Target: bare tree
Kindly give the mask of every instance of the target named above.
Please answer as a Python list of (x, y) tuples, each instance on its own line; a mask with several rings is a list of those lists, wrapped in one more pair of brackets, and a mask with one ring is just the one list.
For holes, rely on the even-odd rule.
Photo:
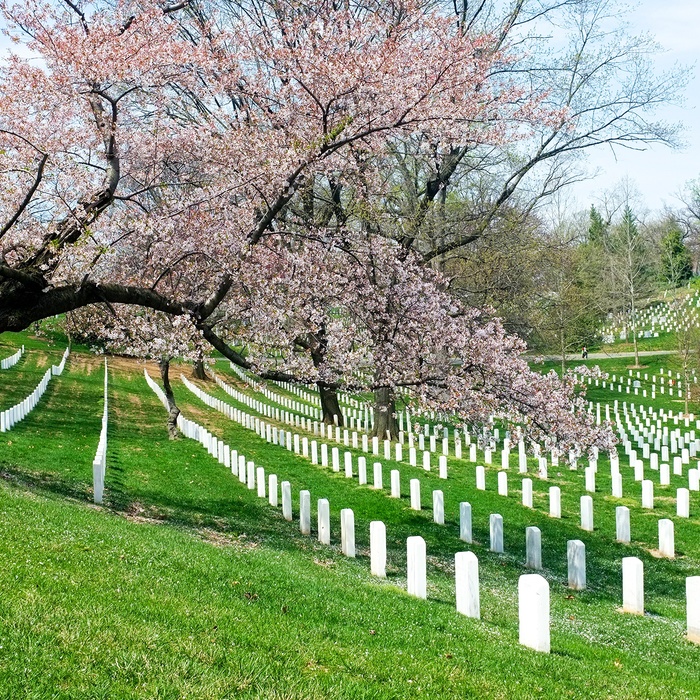
[[(601, 147), (641, 149), (652, 142), (675, 146), (679, 127), (651, 119), (655, 108), (675, 101), (687, 79), (683, 70), (658, 75), (653, 68), (653, 58), (660, 48), (649, 36), (631, 36), (620, 18), (619, 4), (610, 0), (518, 0), (504, 5), (493, 0), (472, 3), (455, 0), (448, 5), (466, 32), (475, 28), (495, 33), (502, 48), (510, 47), (521, 54), (519, 60), (501, 67), (504, 82), (515, 81), (527, 92), (547, 85), (549, 107), (561, 110), (561, 119), (543, 125), (529, 137), (503, 147), (486, 147), (476, 144), (430, 144), (408, 140), (395, 148), (395, 179), (405, 197), (395, 211), (405, 217), (401, 237), (403, 245), (417, 248), (428, 261), (441, 260), (445, 254), (462, 248), (497, 227), (506, 202), (528, 213), (557, 191), (584, 177), (578, 158), (589, 149)], [(433, 208), (442, 213), (449, 191), (458, 191), (467, 204), (457, 218), (436, 227), (428, 214)]]
[(628, 312), (629, 324), (629, 331), (632, 335), (635, 358), (635, 366), (640, 366), (638, 344), (638, 314), (640, 303), (643, 299), (647, 298), (654, 288), (654, 273), (649, 253), (650, 245), (628, 203), (625, 208), (620, 222), (612, 228), (610, 234), (606, 239), (606, 248), (608, 273), (605, 277), (602, 291), (613, 300), (619, 301)]
[(693, 379), (700, 367), (700, 328), (697, 315), (690, 313), (688, 307), (683, 300), (674, 300), (671, 308), (679, 314), (679, 326), (675, 333), (677, 350), (683, 373), (684, 399), (684, 409), (685, 415), (689, 415), (689, 404), (691, 397), (691, 391), (694, 395), (692, 399), (697, 397), (697, 390), (693, 392), (692, 389), (695, 385)]

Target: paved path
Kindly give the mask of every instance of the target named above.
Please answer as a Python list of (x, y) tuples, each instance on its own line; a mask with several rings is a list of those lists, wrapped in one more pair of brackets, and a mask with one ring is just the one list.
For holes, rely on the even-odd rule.
[[(635, 358), (635, 352), (621, 352), (619, 353), (589, 353), (588, 359), (599, 360), (619, 358)], [(669, 355), (678, 353), (674, 350), (659, 350), (657, 351), (641, 351), (637, 354), (641, 357)], [(571, 361), (582, 360), (580, 353), (575, 354), (568, 354), (566, 357), (567, 362)], [(547, 355), (542, 357), (546, 361), (561, 361), (561, 355)]]

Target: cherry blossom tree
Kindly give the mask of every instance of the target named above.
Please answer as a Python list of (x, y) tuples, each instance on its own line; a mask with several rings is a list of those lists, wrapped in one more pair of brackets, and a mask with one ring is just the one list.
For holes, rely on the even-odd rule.
[[(100, 301), (141, 305), (171, 314), (188, 315), (201, 327), (231, 288), (230, 268), (272, 231), (283, 229), (286, 207), (310, 177), (341, 172), (348, 178), (356, 165), (349, 153), (353, 145), (373, 154), (398, 135), (422, 132), (442, 141), (501, 142), (525, 124), (562, 118), (541, 108), (539, 98), (492, 79), (495, 68), (509, 62), (489, 34), (469, 35), (455, 30), (450, 19), (417, 3), (338, 4), (323, 0), (308, 3), (284, 2), (258, 22), (245, 13), (203, 19), (185, 3), (170, 5), (122, 0), (114, 5), (90, 3), (0, 5), (12, 32), (37, 59), (8, 58), (0, 70), (0, 171), (4, 180), (0, 224), (0, 330), (25, 328), (31, 321)], [(182, 265), (201, 267), (206, 283), (195, 298), (169, 297), (157, 288), (161, 276)], [(102, 259), (124, 255), (128, 263), (108, 264), (112, 276), (105, 277)]]
[[(416, 2), (333, 3), (330, 0), (272, 2), (261, 12), (202, 12), (190, 1), (170, 5), (147, 1), (0, 4), (11, 34), (24, 44), (32, 60), (12, 55), (0, 68), (0, 330), (22, 330), (35, 320), (99, 303), (122, 304), (182, 319), (186, 339), (196, 333), (239, 366), (261, 370), (264, 376), (315, 381), (330, 393), (337, 386), (363, 386), (386, 393), (387, 407), (397, 386), (413, 387), (415, 396), (467, 416), (481, 415), (499, 395), (502, 409), (529, 418), (552, 411), (558, 416), (554, 380), (543, 383), (538, 400), (524, 396), (527, 380), (536, 380), (517, 356), (523, 347), (506, 336), (496, 321), (456, 305), (443, 288), (407, 252), (373, 237), (371, 217), (360, 208), (373, 205), (367, 190), (382, 193), (381, 158), (398, 141), (414, 138), (431, 148), (450, 144), (499, 144), (525, 137), (533, 125), (561, 125), (567, 111), (545, 106), (546, 92), (510, 82), (504, 68), (516, 59), (488, 32), (465, 31), (439, 10)], [(308, 191), (321, 186), (329, 195), (325, 209), (308, 225)], [(143, 319), (145, 337), (158, 338), (166, 317), (134, 311), (133, 318)], [(359, 192), (357, 212), (343, 202), (339, 182), (348, 192)], [(237, 339), (246, 338), (249, 354), (244, 356), (231, 346)], [(277, 308), (260, 291), (278, 290)]]
[(97, 339), (101, 350), (142, 359), (154, 359), (158, 364), (162, 383), (168, 406), (167, 426), (170, 439), (178, 438), (177, 419), (180, 413), (170, 382), (170, 368), (172, 360), (176, 358), (195, 361), (201, 357), (203, 340), (186, 315), (175, 316), (131, 305), (100, 305), (90, 305), (69, 313), (67, 317), (67, 329), (75, 338), (83, 338), (89, 341)]
[[(274, 248), (276, 273), (267, 286), (249, 286), (246, 310), (236, 317), (243, 323), (219, 331), (229, 342), (246, 345), (248, 362), (260, 373), (279, 371), (332, 388), (375, 392), (375, 435), (397, 437), (396, 402), (398, 398), (419, 412), (430, 409), (454, 415), (457, 422), (473, 425), (489, 423), (493, 415), (512, 425), (522, 425), (526, 434), (535, 440), (582, 451), (594, 445), (609, 450), (615, 442), (609, 426), (596, 427), (581, 395), (581, 387), (570, 374), (561, 379), (553, 372), (545, 376), (530, 369), (522, 355), (526, 348), (523, 340), (507, 334), (499, 320), (488, 311), (466, 307), (450, 294), (448, 280), (424, 265), (417, 255), (399, 256), (397, 243), (369, 232), (362, 237), (356, 234), (351, 248), (346, 238), (329, 234), (325, 240), (302, 238), (293, 252), (279, 242)], [(309, 289), (306, 265), (317, 270), (317, 283)]]

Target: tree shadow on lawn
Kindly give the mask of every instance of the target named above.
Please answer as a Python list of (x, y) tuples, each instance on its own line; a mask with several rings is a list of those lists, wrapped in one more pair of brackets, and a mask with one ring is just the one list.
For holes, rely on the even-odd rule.
[[(216, 533), (226, 537), (240, 537), (284, 551), (317, 549), (325, 556), (343, 558), (336, 543), (330, 549), (318, 543), (315, 537), (301, 535), (298, 528), (298, 512), (293, 522), (286, 521), (279, 510), (273, 510), (265, 503), (250, 502), (241, 493), (215, 499), (209, 497), (203, 502), (180, 496), (176, 498), (146, 490), (136, 493), (120, 488), (113, 478), (102, 508), (134, 522), (168, 525), (191, 531), (194, 536), (201, 537), (203, 529), (210, 532), (214, 541)], [(471, 546), (458, 540), (458, 527), (439, 526), (423, 521), (410, 514), (406, 523), (393, 523), (391, 537), (387, 539), (389, 563), (401, 571), (405, 570), (405, 534), (421, 534), (426, 540), (430, 557), (429, 573), (439, 572), (447, 578), (453, 577), (454, 552), (475, 549), (485, 574), (497, 567), (509, 578), (516, 579), (520, 574), (533, 572), (525, 568), (520, 551), (498, 555), (487, 550), (488, 533), (485, 528), (474, 529), (482, 546)], [(571, 592), (566, 585), (566, 557), (558, 557), (556, 566), (548, 566), (541, 572), (550, 582), (552, 596), (572, 596), (582, 602), (589, 598), (615, 605), (621, 604), (621, 562), (604, 555), (605, 542), (592, 547), (587, 546), (589, 588), (582, 592)], [(15, 488), (48, 496), (71, 499), (83, 505), (92, 501), (92, 485), (83, 481), (73, 480), (56, 473), (29, 470), (5, 462), (0, 468), (0, 477)], [(685, 593), (685, 579), (674, 561), (655, 558), (643, 555), (648, 597), (661, 595), (683, 600)], [(658, 608), (651, 599), (646, 609), (657, 614)], [(643, 552), (631, 546), (625, 555), (638, 555)], [(339, 524), (333, 523), (334, 538), (339, 539)], [(112, 475), (120, 468), (118, 464), (109, 464)]]

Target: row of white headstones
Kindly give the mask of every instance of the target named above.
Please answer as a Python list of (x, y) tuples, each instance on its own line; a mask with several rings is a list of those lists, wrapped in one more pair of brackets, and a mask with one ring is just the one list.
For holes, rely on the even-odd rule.
[[(549, 589), (546, 579), (538, 575), (524, 575), (519, 586), (520, 597), (521, 643), (543, 651), (549, 651)], [(478, 562), (473, 552), (457, 553), (455, 564), (457, 609), (466, 615), (479, 617)], [(223, 442), (205, 432), (202, 442), (213, 456), (217, 458), (253, 490), (257, 487), (258, 496), (265, 498), (265, 471), (229, 450)], [(409, 594), (425, 598), (427, 593), (425, 542), (421, 537), (410, 537), (407, 543), (407, 587)], [(637, 557), (623, 558), (623, 611), (643, 614), (643, 564)], [(201, 390), (183, 377), (185, 385), (203, 401), (271, 442), (270, 426), (239, 411)], [(585, 589), (585, 544), (578, 539), (568, 542), (567, 556), (570, 588)], [(377, 521), (370, 524), (370, 555), (373, 574), (384, 575), (386, 556), (385, 525)], [(695, 610), (693, 595), (700, 590), (700, 577), (689, 577), (688, 582), (688, 637), (695, 640), (700, 626), (700, 611)], [(541, 536), (538, 528), (532, 527), (526, 529), (526, 566), (541, 570)], [(346, 556), (354, 556), (354, 515), (351, 509), (341, 509), (341, 549)], [(330, 507), (327, 499), (318, 499), (318, 537), (323, 544), (330, 544)], [(665, 518), (659, 522), (659, 548), (663, 556), (674, 557), (673, 522)], [(490, 515), (490, 550), (499, 553), (503, 552), (503, 519), (498, 513)], [(302, 534), (311, 534), (310, 492), (302, 490), (300, 494), (300, 526)], [(629, 509), (621, 505), (616, 512), (618, 541), (630, 542)], [(471, 544), (471, 507), (469, 503), (460, 503), (460, 538)], [(582, 529), (593, 530), (593, 504), (590, 496), (582, 496)], [(442, 491), (433, 491), (433, 520), (444, 525), (444, 499)], [(291, 489), (288, 482), (282, 482), (283, 515), (291, 521)], [(290, 436), (281, 431), (279, 444), (302, 454), (298, 435)], [(420, 481), (412, 478), (410, 486), (412, 509), (420, 510)], [(559, 488), (554, 486), (549, 492), (553, 507), (550, 512), (555, 518), (561, 516)], [(277, 475), (270, 475), (268, 494), (271, 505), (277, 506)], [(532, 507), (532, 483), (530, 479), (523, 479), (523, 504)], [(392, 497), (401, 497), (399, 471), (392, 469)], [(382, 488), (381, 463), (375, 463), (375, 488)], [(366, 483), (364, 457), (358, 460), (360, 483)], [(345, 453), (346, 476), (352, 477), (352, 454)], [(334, 471), (340, 471), (337, 457), (334, 461)], [(498, 476), (501, 484), (506, 474), (501, 471)]]
[[(659, 551), (663, 556), (671, 558), (675, 556), (673, 520), (661, 519), (659, 523)], [(244, 418), (240, 421), (271, 443), (285, 445), (285, 436), (282, 430), (281, 441), (276, 428)], [(621, 506), (616, 509), (616, 533), (618, 541), (627, 543), (631, 541), (629, 508)], [(592, 496), (582, 495), (580, 501), (581, 528), (587, 531), (593, 531), (594, 527)], [(183, 377), (186, 386), (202, 400), (228, 415), (236, 411), (201, 390)], [(550, 517), (561, 518), (561, 493), (559, 487), (554, 486), (549, 489), (550, 503)], [(433, 507), (435, 522), (444, 524), (444, 500), (442, 491), (433, 491)], [(681, 487), (678, 491), (677, 516), (689, 518), (689, 490)], [(294, 445), (294, 452), (308, 458), (309, 454), (308, 438), (303, 437), (300, 444), (299, 436), (295, 434), (290, 441), (287, 437), (288, 448)], [(531, 479), (527, 478), (522, 480), (522, 500), (525, 507), (533, 508), (533, 485)], [(411, 508), (421, 510), (420, 481), (413, 478), (410, 483)], [(621, 476), (618, 463), (614, 460), (611, 465), (613, 472), (613, 497), (622, 498)], [(642, 508), (653, 508), (653, 484), (645, 481), (643, 485)], [(594, 465), (585, 469), (586, 490), (595, 492), (595, 475), (598, 468)], [(399, 470), (391, 470), (391, 496), (401, 498)], [(484, 466), (476, 466), (476, 489), (486, 491), (486, 471)], [(499, 495), (508, 496), (507, 472), (502, 471), (497, 474)], [(358, 474), (360, 486), (367, 483), (366, 462), (363, 457), (358, 457)], [(379, 489), (383, 488), (381, 463), (374, 463), (374, 486)], [(353, 477), (352, 453), (344, 452), (345, 475)], [(337, 447), (332, 447), (332, 465), (334, 471), (340, 472), (340, 455)], [(501, 537), (493, 536), (494, 530), (492, 526), (492, 550), (502, 552), (502, 526), (500, 527)], [(321, 466), (328, 466), (328, 447), (325, 443), (321, 445)], [(471, 532), (471, 518), (466, 525), (464, 514), (460, 513), (460, 528), (462, 532)], [(318, 465), (318, 452), (316, 442), (311, 441), (311, 462)], [(445, 470), (440, 472), (440, 477), (447, 478), (446, 464)], [(697, 470), (691, 470), (691, 474), (698, 478)], [(493, 515), (491, 519), (499, 519), (501, 515)], [(649, 485), (652, 491), (649, 497)]]
[[(231, 362), (230, 367), (236, 376), (255, 391), (264, 395), (269, 402), (275, 403), (290, 411), (296, 412), (303, 418), (310, 418), (317, 421), (322, 419), (319, 396), (311, 393), (307, 390), (288, 382), (274, 382), (277, 386), (298, 396), (302, 401), (294, 400), (272, 391), (268, 387)], [(337, 395), (339, 402), (346, 404), (341, 410), (344, 425), (358, 431), (367, 431), (372, 429), (374, 425), (374, 408), (366, 403), (360, 401), (338, 390)], [(406, 410), (397, 412), (400, 432), (409, 432), (411, 422), (410, 413)], [(268, 405), (248, 397), (249, 401), (264, 406), (262, 410), (256, 410), (269, 416), (265, 411), (276, 410)], [(426, 438), (428, 435), (429, 423), (427, 420), (423, 425)], [(333, 419), (335, 424), (339, 426), (339, 416), (335, 415)], [(431, 420), (436, 420), (435, 411), (430, 411)]]
[[(696, 310), (700, 305), (697, 293), (687, 297), (682, 307), (675, 308), (664, 302), (636, 311), (636, 326), (639, 337), (643, 337), (645, 333), (653, 334), (655, 338), (659, 336), (657, 327), (666, 332), (677, 331), (683, 328), (687, 329), (689, 324), (697, 325), (698, 321)], [(629, 311), (617, 316), (617, 323), (603, 327), (601, 331), (606, 338), (619, 334), (621, 340), (626, 340), (633, 324)]]
[[(253, 398), (229, 385), (214, 373), (214, 378), (219, 387), (235, 400), (267, 418), (293, 426), (328, 439), (335, 437), (336, 442), (341, 442), (341, 433), (343, 445), (359, 449), (360, 440), (363, 452), (369, 452), (370, 439), (368, 435), (334, 425), (321, 423), (270, 405)], [(409, 463), (413, 466), (417, 466), (417, 452), (423, 452), (422, 461), (425, 468), (430, 469), (431, 453), (438, 451), (438, 444), (445, 458), (450, 454), (449, 433), (448, 429), (443, 429), (444, 436), (438, 443), (437, 426), (433, 426), (433, 435), (428, 435), (430, 424), (424, 423), (425, 431), (418, 434), (399, 431), (398, 442), (394, 445), (390, 439), (383, 440), (384, 459), (389, 460), (395, 455), (394, 459), (399, 462), (403, 461), (403, 447), (407, 442), (409, 453)], [(470, 460), (476, 462), (477, 444), (471, 444), (471, 437), (468, 432), (454, 429), (454, 451), (456, 459), (462, 459), (462, 436), (469, 447)], [(373, 455), (379, 455), (380, 439), (376, 436), (371, 438), (372, 451)], [(525, 444), (521, 441), (518, 446), (521, 462), (526, 461)], [(487, 448), (484, 452), (485, 463), (491, 464), (491, 450)], [(510, 455), (510, 445), (504, 441), (505, 451)], [(439, 458), (439, 467), (447, 462)], [(414, 447), (417, 439), (418, 447)]]
[[(666, 556), (674, 557), (673, 538), (673, 522), (664, 518), (659, 524), (659, 551)], [(309, 446), (308, 438), (303, 437), (300, 444), (299, 435), (293, 435), (294, 451), (308, 458), (310, 448), (312, 464), (318, 464), (318, 446), (314, 440)], [(629, 510), (625, 507), (619, 507), (616, 513), (618, 541), (629, 542)], [(589, 496), (581, 496), (581, 525), (584, 530), (593, 531), (593, 502)], [(619, 461), (611, 456), (612, 497), (622, 498), (622, 476), (619, 470)], [(677, 493), (677, 516), (687, 518), (690, 514), (690, 497), (688, 488), (678, 488)], [(561, 495), (559, 487), (550, 487), (550, 516), (561, 518)], [(596, 492), (595, 477), (597, 470), (597, 461), (592, 459), (585, 471), (585, 491)], [(263, 424), (256, 425), (256, 432), (274, 444), (280, 444), (277, 428)], [(653, 508), (653, 483), (644, 479), (642, 486), (642, 508)], [(527, 507), (532, 507), (532, 480), (524, 479), (522, 484), (523, 504)], [(486, 471), (484, 466), (476, 466), (476, 489), (486, 490)], [(508, 479), (505, 471), (497, 474), (498, 482), (498, 494), (508, 496)], [(366, 461), (362, 456), (358, 460), (359, 484), (367, 484)], [(392, 470), (392, 495), (400, 498), (399, 471)], [(412, 503), (420, 503), (419, 481), (412, 480), (411, 487)], [(689, 470), (690, 489), (697, 491), (699, 474), (698, 470)], [(337, 447), (332, 447), (332, 463), (334, 471), (340, 471), (340, 455)], [(352, 477), (352, 453), (344, 452), (345, 474)], [(382, 464), (374, 463), (375, 486), (381, 488), (382, 478)], [(217, 383), (231, 395), (239, 399), (246, 397), (217, 378)], [(661, 465), (661, 485), (670, 484), (669, 465)], [(211, 405), (216, 402), (214, 398), (201, 392), (191, 383), (187, 382), (197, 395)], [(321, 444), (321, 466), (328, 466), (328, 445)], [(440, 476), (447, 479), (447, 462), (445, 456), (440, 456)], [(539, 477), (547, 479), (546, 459), (542, 457), (540, 461)], [(527, 462), (521, 449), (520, 469), (521, 473), (527, 472)], [(502, 467), (508, 469), (508, 446), (502, 453)], [(430, 453), (424, 453), (423, 468), (430, 470)], [(470, 450), (472, 461), (476, 460), (476, 446), (472, 445)], [(411, 451), (410, 466), (416, 466), (415, 451)], [(401, 446), (397, 444), (396, 461), (401, 461)], [(385, 458), (390, 459), (390, 450), (385, 440)], [(638, 461), (635, 470), (635, 478), (639, 480), (639, 465)], [(367, 437), (363, 435), (363, 449), (367, 451)], [(378, 446), (374, 437), (374, 453), (378, 455)], [(339, 428), (335, 427), (336, 440), (339, 440)], [(354, 447), (357, 447), (357, 435), (353, 434)], [(347, 431), (344, 431), (346, 445), (348, 442)], [(250, 427), (250, 420), (246, 420), (246, 427)], [(441, 497), (441, 492), (435, 492), (437, 498)], [(486, 449), (486, 457), (491, 457)], [(685, 449), (683, 459), (687, 458)], [(328, 426), (332, 434), (333, 427)], [(674, 469), (674, 473), (683, 473)], [(281, 442), (284, 447), (284, 437)]]
[[(265, 410), (258, 401), (250, 401), (248, 397), (227, 384), (215, 375), (218, 385), (239, 402), (245, 403), (264, 415), (271, 414), (279, 420), (299, 425), (300, 421), (292, 421), (290, 416), (284, 412)], [(678, 489), (678, 516), (689, 517), (689, 495), (685, 489)], [(400, 443), (395, 444), (395, 450), (391, 450), (391, 444), (388, 440), (384, 442), (384, 459), (391, 459), (394, 451), (396, 462), (402, 462), (402, 447)], [(340, 428), (332, 426), (320, 426), (314, 423), (314, 433), (318, 434), (319, 426), (323, 434), (331, 438), (335, 432), (336, 440), (340, 441)], [(595, 492), (595, 474), (598, 467), (589, 467), (586, 471), (586, 490)], [(446, 455), (449, 451), (446, 438), (443, 442), (443, 455), (439, 460), (440, 476), (446, 476), (447, 464)], [(622, 486), (619, 474), (613, 474), (613, 495), (622, 498)], [(662, 464), (660, 474), (660, 485), (670, 485), (669, 466)], [(520, 470), (524, 473), (527, 469), (527, 462), (523, 443), (520, 443)], [(484, 489), (485, 472), (483, 467), (477, 467), (477, 488)], [(499, 492), (507, 496), (507, 477), (503, 473), (499, 478)], [(697, 484), (698, 472), (692, 469), (689, 475), (691, 490), (698, 490)], [(510, 452), (507, 444), (501, 455), (502, 467), (508, 468)], [(423, 454), (423, 467), (429, 471), (431, 465), (430, 452), (426, 451)], [(409, 465), (417, 466), (416, 451), (412, 446), (409, 450)], [(307, 438), (303, 438), (301, 447), (303, 456), (308, 456), (309, 447)], [(327, 466), (327, 448), (321, 447), (321, 465)], [(317, 463), (317, 447), (312, 440), (311, 448), (312, 462)], [(337, 449), (333, 448), (332, 460), (334, 468), (338, 466), (339, 455)], [(470, 460), (476, 462), (476, 445), (471, 444), (470, 449)], [(647, 494), (643, 499), (643, 507), (653, 507), (653, 486), (650, 506)], [(362, 435), (363, 451), (368, 452), (368, 436)], [(374, 455), (379, 455), (377, 437), (372, 439)], [(492, 463), (490, 449), (484, 451), (485, 463)], [(278, 444), (277, 430), (274, 426), (271, 430), (273, 443)], [(455, 446), (456, 457), (461, 459), (461, 443), (457, 442)], [(353, 447), (358, 449), (358, 436), (353, 431), (352, 438)], [(540, 464), (540, 476), (546, 478), (546, 465)], [(349, 435), (347, 429), (343, 431), (345, 444), (349, 446)], [(435, 437), (431, 436), (430, 449), (435, 450)], [(676, 451), (675, 441), (672, 435), (672, 450)], [(346, 453), (345, 460), (352, 459), (351, 453)], [(682, 473), (674, 465), (674, 474)], [(413, 435), (409, 434), (409, 442), (413, 442)], [(419, 441), (423, 443), (423, 435), (419, 435)], [(649, 485), (645, 485), (645, 495), (649, 489)], [(635, 475), (639, 475), (639, 469), (635, 469)], [(686, 449), (683, 459), (687, 461)], [(662, 454), (667, 460), (669, 455)], [(679, 456), (676, 461), (682, 460)]]
[[(218, 375), (214, 374), (214, 379), (218, 386), (235, 400), (267, 418), (288, 424), (330, 439), (335, 435), (339, 443), (341, 439), (341, 429), (345, 446), (349, 446), (351, 438), (354, 449), (359, 449), (359, 442), (361, 438), (363, 451), (368, 452), (370, 438), (366, 433), (360, 435), (356, 430), (351, 432), (346, 428), (342, 429), (336, 425), (325, 424), (315, 420), (278, 408), (253, 398), (224, 382)], [(429, 437), (429, 450), (423, 450), (426, 446), (424, 433), (417, 436), (418, 442), (418, 449), (430, 452), (437, 452), (437, 439), (435, 435)], [(402, 461), (402, 447), (406, 439), (405, 435), (402, 431), (399, 435), (399, 442), (395, 447), (396, 461)], [(383, 440), (384, 446), (385, 459), (391, 459), (392, 445), (391, 440)], [(379, 437), (372, 437), (372, 454), (379, 455)], [(442, 438), (441, 447), (444, 455), (449, 454), (449, 438)], [(461, 457), (461, 443), (458, 439), (454, 445), (459, 459)], [(408, 435), (409, 449), (413, 448), (415, 437), (412, 433)], [(414, 449), (411, 459), (416, 460)], [(427, 458), (423, 456), (424, 461), (430, 459), (430, 453)]]
[(93, 460), (93, 494), (94, 502), (98, 504), (103, 503), (103, 495), (106, 466), (107, 446), (108, 414), (108, 369), (107, 358), (105, 358), (104, 365), (103, 409), (101, 428), (98, 444), (95, 456)]
[(66, 348), (59, 365), (54, 365), (48, 368), (35, 388), (25, 399), (6, 410), (0, 412), (0, 432), (5, 432), (10, 430), (20, 421), (27, 417), (32, 410), (36, 407), (44, 394), (53, 376), (61, 376), (67, 359), (70, 352), (70, 348)]
[[(63, 355), (59, 365), (54, 365), (47, 370), (34, 390), (23, 401), (0, 413), (0, 432), (5, 432), (13, 428), (16, 423), (26, 417), (39, 403), (52, 377), (61, 376), (71, 349), (67, 348)], [(104, 370), (104, 400), (102, 424), (97, 450), (93, 462), (93, 494), (95, 503), (102, 503), (103, 498), (104, 480), (106, 465), (108, 413), (108, 372), (107, 361), (105, 357)], [(17, 363), (24, 352), (24, 345), (18, 352), (3, 362), (14, 359), (10, 367)], [(3, 370), (9, 367), (3, 366)]]
[[(236, 376), (255, 391), (264, 395), (269, 402), (275, 403), (287, 410), (297, 412), (304, 418), (311, 418), (317, 421), (322, 420), (322, 412), (320, 408), (320, 397), (314, 395), (302, 388), (288, 382), (276, 382), (277, 385), (286, 390), (297, 395), (302, 400), (298, 401), (274, 392), (267, 386), (258, 381), (252, 376), (231, 362), (230, 367)], [(341, 410), (344, 424), (358, 430), (369, 430), (374, 424), (374, 412), (372, 407), (357, 400), (339, 391), (337, 395), (339, 403), (347, 404)], [(339, 416), (334, 416), (335, 423), (339, 424)]]
[[(521, 643), (542, 650), (549, 650), (549, 588), (545, 579), (537, 575), (524, 575), (519, 585), (520, 599)], [(457, 605), (459, 612), (479, 617), (478, 563), (473, 552), (461, 552), (456, 557)], [(643, 575), (642, 562), (634, 557), (623, 559), (623, 608), (631, 612), (643, 612)], [(410, 537), (407, 544), (408, 560), (408, 593), (426, 598), (425, 561), (425, 543), (421, 537)], [(230, 450), (221, 450), (221, 442), (197, 424), (182, 418), (181, 430), (190, 437), (200, 440), (224, 465), (231, 460)], [(576, 540), (569, 543), (569, 580), (571, 587), (585, 587), (585, 550), (582, 542)], [(108, 405), (107, 400), (107, 367), (105, 362), (103, 425), (94, 466), (98, 465), (100, 474), (97, 479), (96, 502), (100, 502), (104, 483)], [(264, 467), (257, 468), (242, 455), (229, 466), (253, 489), (258, 481), (258, 495), (265, 497)], [(375, 522), (371, 527), (374, 532), (373, 574), (385, 568), (386, 554), (385, 528), (383, 523)], [(341, 510), (342, 548), (345, 555), (354, 556), (354, 516), (349, 508)], [(688, 582), (688, 637), (698, 637), (700, 610), (695, 615), (691, 593), (700, 592), (700, 577), (689, 577)], [(541, 546), (538, 528), (527, 528), (527, 566), (541, 569)], [(667, 556), (673, 556), (673, 522), (663, 519), (659, 524), (659, 549)], [(326, 544), (330, 544), (330, 511), (327, 499), (319, 499), (319, 539)], [(501, 515), (491, 514), (491, 551), (503, 552), (503, 528)], [(302, 531), (310, 535), (310, 496), (308, 490), (300, 493), (300, 516)], [(471, 506), (463, 502), (460, 506), (460, 533), (466, 541), (471, 541)], [(617, 510), (618, 539), (629, 542), (629, 509), (620, 506)], [(581, 503), (582, 528), (592, 530), (592, 498), (583, 495)], [(433, 491), (434, 522), (444, 523), (444, 501), (441, 491)], [(288, 482), (283, 482), (283, 508), (286, 518), (291, 520), (291, 491)], [(411, 504), (414, 509), (420, 510), (420, 482), (414, 478), (411, 482)], [(248, 417), (242, 421), (248, 427), (257, 422), (259, 433), (270, 441), (269, 426)], [(270, 503), (277, 506), (277, 476), (270, 475)], [(392, 495), (400, 497), (399, 471), (392, 470)], [(68, 354), (67, 349), (60, 364), (47, 371), (49, 377), (62, 374)], [(523, 482), (523, 500), (526, 505), (528, 492), (531, 506), (532, 482), (527, 478)], [(218, 401), (184, 380), (207, 403)], [(375, 463), (375, 487), (381, 488), (381, 464)], [(147, 381), (166, 405), (165, 396), (146, 373)], [(505, 473), (499, 475), (499, 492), (507, 496), (507, 487), (503, 488)], [(554, 495), (558, 489), (553, 486), (549, 494), (554, 504), (558, 499)], [(295, 452), (299, 453), (299, 436), (294, 434)], [(338, 466), (337, 448), (333, 447), (334, 467)], [(382, 528), (384, 532), (383, 547), (379, 541)], [(288, 450), (292, 443), (287, 437)], [(627, 539), (619, 533), (627, 532)], [(535, 609), (541, 613), (533, 617)]]
[[(639, 396), (641, 391), (642, 398), (648, 398), (648, 393), (647, 388), (643, 388), (640, 381), (629, 382), (626, 384), (620, 379), (617, 384), (611, 379), (608, 380), (588, 377), (586, 380), (589, 385), (598, 387), (607, 388), (612, 392), (631, 394)], [(661, 395), (666, 394), (666, 387), (662, 384), (659, 386), (652, 384), (650, 397), (652, 400), (656, 399), (657, 393), (657, 389)], [(681, 398), (685, 395), (679, 383), (675, 388), (677, 397)], [(674, 397), (674, 386), (668, 385), (668, 397)]]
[(23, 344), (15, 353), (8, 357), (0, 360), (0, 369), (4, 370), (9, 369), (16, 365), (19, 361), (23, 355), (25, 351), (25, 347)]
[[(642, 482), (642, 508), (653, 508), (653, 482), (643, 479), (643, 463), (635, 460), (636, 455), (631, 449), (630, 444), (625, 442), (626, 453), (631, 454), (630, 465), (635, 467), (635, 479)], [(666, 556), (674, 556), (673, 539), (673, 522), (667, 519), (659, 521), (659, 550)], [(629, 535), (621, 534), (629, 531), (629, 510), (624, 507), (618, 507), (616, 514), (619, 541), (629, 541)], [(678, 488), (677, 493), (677, 516), (685, 518), (689, 517), (689, 490), (685, 488)], [(592, 501), (589, 497), (581, 496), (581, 510), (582, 528), (592, 530)], [(613, 496), (622, 498), (622, 484), (618, 461), (611, 458), (611, 466), (613, 481)], [(681, 463), (689, 463), (689, 456), (694, 455), (697, 443), (693, 440), (689, 449), (682, 449), (682, 457), (674, 457), (674, 474), (682, 475)], [(559, 511), (560, 495), (557, 487), (552, 487), (550, 494), (550, 513), (555, 517), (561, 517)], [(586, 490), (595, 492), (595, 476), (598, 466), (593, 462), (585, 471)], [(688, 478), (690, 490), (697, 491), (700, 474), (700, 470), (689, 470)], [(670, 465), (661, 463), (660, 474), (660, 482), (661, 486), (670, 484)], [(532, 486), (530, 480), (523, 480), (523, 501), (525, 505), (531, 504)], [(501, 472), (498, 476), (498, 489), (500, 494), (507, 495), (507, 475)], [(483, 467), (477, 467), (477, 488), (485, 489), (485, 471)], [(651, 468), (659, 470), (658, 455), (652, 453)], [(671, 434), (671, 452), (678, 452), (676, 436)], [(508, 448), (502, 452), (503, 467), (508, 468)], [(662, 450), (662, 459), (669, 460), (668, 447), (664, 446)], [(540, 464), (540, 476), (546, 477), (546, 466)], [(617, 402), (615, 402), (615, 413), (618, 424), (622, 426), (617, 410)], [(390, 451), (385, 442), (385, 458), (390, 459)], [(491, 462), (489, 451), (485, 450), (486, 463)], [(411, 454), (410, 464), (416, 466), (415, 455)], [(397, 461), (401, 461), (400, 448), (397, 444)], [(682, 448), (683, 441), (677, 429), (678, 439)], [(435, 449), (434, 437), (431, 441), (431, 450)], [(606, 405), (606, 412), (609, 419), (609, 407)], [(471, 459), (475, 462), (475, 455), (470, 454)], [(672, 414), (663, 417), (666, 421)], [(334, 453), (334, 468), (337, 459)], [(521, 471), (525, 471), (523, 467), (521, 458)], [(674, 417), (676, 425), (679, 417)], [(377, 454), (376, 444), (373, 451)], [(688, 418), (684, 421), (688, 427)], [(336, 428), (336, 440), (339, 432)], [(447, 449), (443, 448), (443, 452), (447, 454)], [(472, 446), (471, 452), (476, 448)]]

